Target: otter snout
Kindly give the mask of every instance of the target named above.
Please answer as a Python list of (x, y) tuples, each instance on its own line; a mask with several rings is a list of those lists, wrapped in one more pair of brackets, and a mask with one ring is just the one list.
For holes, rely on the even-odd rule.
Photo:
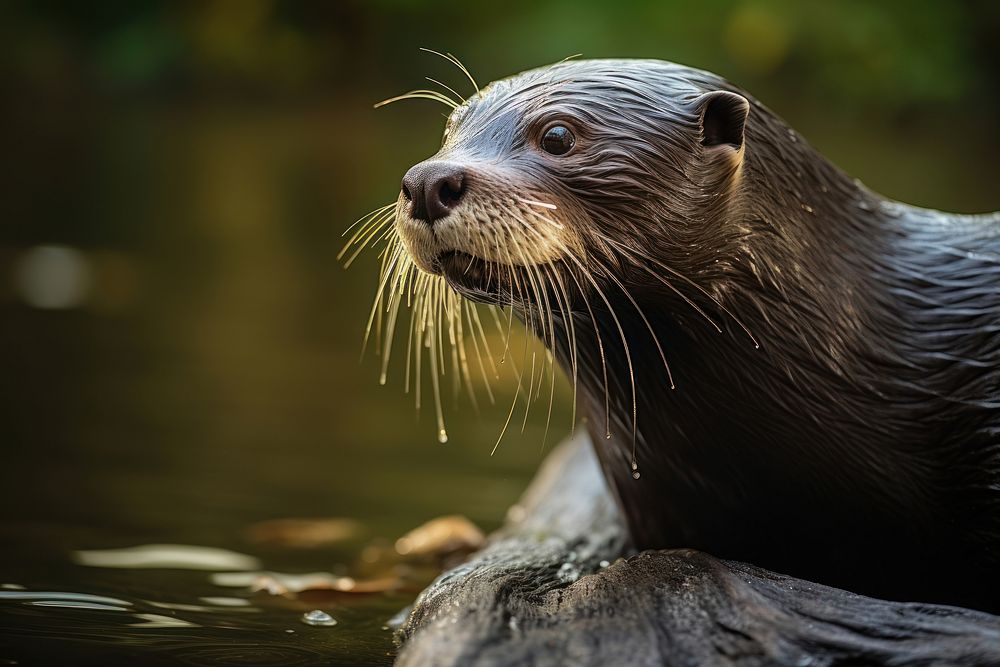
[(425, 221), (428, 225), (432, 225), (437, 221), (448, 216), (459, 203), (466, 191), (466, 176), (464, 167), (452, 162), (430, 160), (422, 162), (409, 169), (402, 181), (401, 191), (403, 196), (409, 203), (409, 214), (414, 219)]

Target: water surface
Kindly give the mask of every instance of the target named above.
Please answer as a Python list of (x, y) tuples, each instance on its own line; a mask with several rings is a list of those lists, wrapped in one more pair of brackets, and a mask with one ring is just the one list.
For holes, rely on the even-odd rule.
[[(364, 579), (383, 575), (362, 560), (366, 547), (388, 545), (412, 528), (438, 515), (461, 513), (485, 529), (496, 527), (542, 457), (543, 410), (529, 420), (524, 436), (514, 427), (495, 456), (489, 456), (512, 393), (501, 388), (497, 405), (477, 414), (464, 401), (447, 410), (450, 443), (438, 444), (432, 413), (417, 414), (397, 372), (380, 388), (376, 358), (359, 362), (362, 334), (375, 279), (374, 256), (346, 273), (335, 261), (342, 231), (353, 219), (382, 202), (366, 191), (355, 192), (329, 172), (329, 148), (314, 140), (335, 127), (346, 136), (349, 123), (338, 121), (336, 105), (261, 111), (225, 104), (191, 112), (139, 106), (83, 121), (74, 131), (81, 155), (49, 137), (67, 156), (49, 172), (38, 168), (32, 179), (63, 179), (71, 193), (51, 201), (26, 188), (16, 200), (43, 221), (1, 247), (0, 416), (3, 426), (3, 482), (0, 486), (0, 616), (0, 664), (388, 664), (394, 650), (388, 620), (413, 601), (426, 570), (400, 589), (370, 594), (343, 594), (302, 601), (216, 585), (211, 575), (226, 569), (124, 568), (82, 564), (77, 552), (165, 544), (225, 549), (259, 560), (259, 569), (287, 573), (327, 572)], [(256, 542), (247, 533), (257, 522), (288, 517), (349, 519), (360, 528), (336, 542), (308, 549)], [(299, 617), (317, 607), (338, 620), (334, 627), (308, 627)], [(557, 402), (554, 435), (568, 431), (567, 411)], [(34, 293), (23, 281), (44, 280)]]

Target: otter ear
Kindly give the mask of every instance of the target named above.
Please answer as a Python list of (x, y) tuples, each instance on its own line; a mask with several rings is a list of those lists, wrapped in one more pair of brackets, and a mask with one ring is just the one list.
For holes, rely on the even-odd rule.
[(741, 148), (744, 142), (744, 130), (750, 107), (748, 100), (739, 94), (721, 90), (706, 93), (697, 98), (696, 105), (700, 115), (701, 143), (706, 146), (730, 145), (737, 149)]

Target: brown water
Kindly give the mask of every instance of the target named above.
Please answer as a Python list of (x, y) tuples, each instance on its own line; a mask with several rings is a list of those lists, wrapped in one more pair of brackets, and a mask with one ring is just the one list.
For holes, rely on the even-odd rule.
[[(358, 190), (320, 138), (336, 122), (326, 110), (250, 112), (210, 108), (191, 113), (138, 108), (113, 118), (89, 119), (69, 146), (53, 127), (45, 127), (38, 145), (64, 159), (27, 177), (12, 201), (34, 224), (11, 228), (0, 254), (0, 419), (3, 425), (3, 482), (0, 486), (0, 664), (388, 664), (395, 649), (386, 623), (413, 600), (426, 571), (400, 590), (366, 595), (330, 595), (302, 602), (215, 584), (211, 576), (230, 567), (196, 570), (171, 567), (128, 569), (82, 565), (76, 552), (162, 544), (222, 548), (257, 558), (262, 571), (369, 576), (358, 557), (367, 545), (388, 543), (431, 517), (460, 512), (485, 529), (496, 527), (540, 460), (544, 411), (534, 413), (523, 436), (514, 427), (494, 457), (489, 456), (512, 393), (502, 389), (497, 405), (478, 416), (464, 403), (448, 411), (450, 443), (438, 444), (431, 411), (418, 415), (397, 374), (379, 388), (375, 358), (359, 363), (362, 333), (375, 278), (373, 257), (346, 273), (335, 261), (342, 231), (354, 218), (382, 202)], [(334, 544), (308, 549), (254, 543), (246, 533), (255, 522), (284, 517), (345, 517), (361, 527)], [(308, 627), (299, 618), (312, 607), (329, 612), (339, 623), (333, 627)], [(567, 411), (558, 402), (553, 434), (568, 431)], [(61, 196), (47, 198), (45, 184), (65, 183)], [(386, 179), (390, 199), (398, 176)], [(55, 241), (65, 248), (38, 248)]]

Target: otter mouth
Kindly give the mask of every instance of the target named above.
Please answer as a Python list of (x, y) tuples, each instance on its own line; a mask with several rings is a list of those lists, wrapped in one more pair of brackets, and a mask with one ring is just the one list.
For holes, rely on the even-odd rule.
[(473, 301), (503, 306), (519, 304), (523, 307), (528, 307), (539, 299), (546, 299), (552, 304), (572, 301), (578, 290), (564, 287), (556, 293), (555, 283), (540, 278), (539, 274), (530, 272), (525, 266), (501, 264), (458, 250), (450, 250), (440, 253), (435, 262), (435, 269), (457, 293)]
[(441, 253), (436, 260), (436, 267), (452, 288), (465, 296), (478, 300), (490, 300), (499, 295), (506, 281), (501, 281), (501, 276), (506, 274), (503, 267), (495, 263), (458, 250), (450, 250)]

